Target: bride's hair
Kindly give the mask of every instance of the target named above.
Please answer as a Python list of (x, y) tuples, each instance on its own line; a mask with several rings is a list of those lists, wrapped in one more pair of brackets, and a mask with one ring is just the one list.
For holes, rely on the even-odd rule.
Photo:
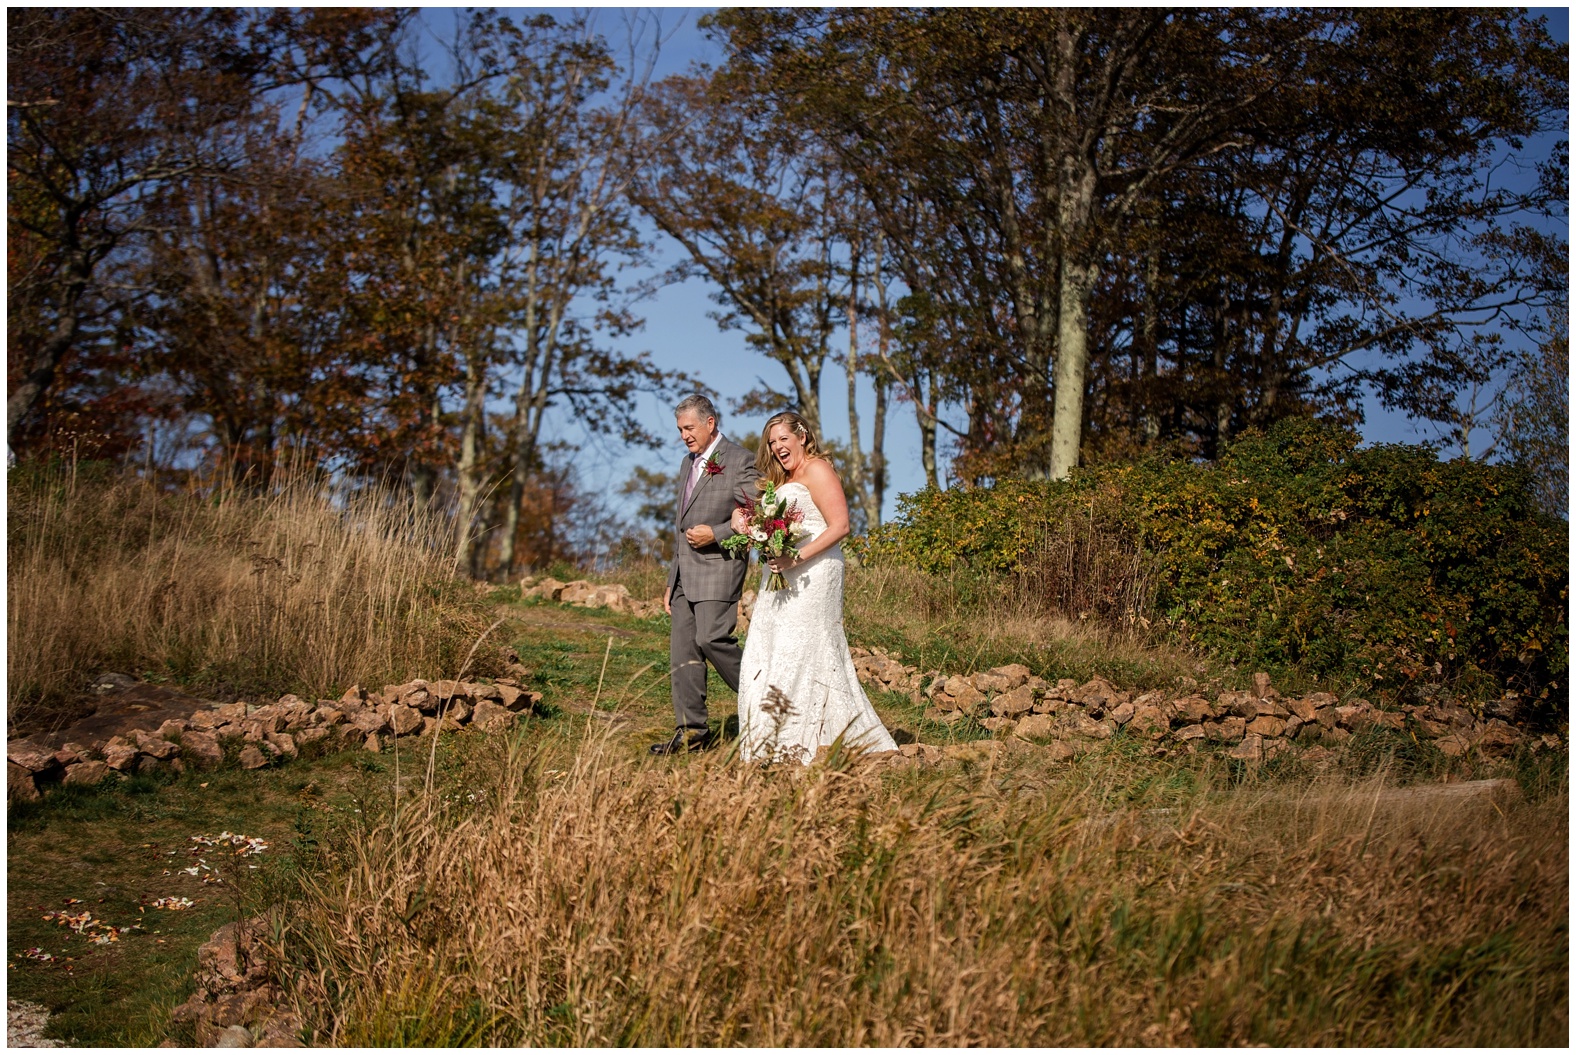
[(795, 411), (785, 411), (772, 416), (764, 425), (757, 451), (757, 467), (763, 482), (769, 480), (775, 487), (786, 482), (787, 475), (780, 463), (771, 453), (768, 437), (773, 428), (778, 425), (785, 425), (803, 441), (806, 458), (826, 458), (819, 445), (813, 430), (805, 418)]

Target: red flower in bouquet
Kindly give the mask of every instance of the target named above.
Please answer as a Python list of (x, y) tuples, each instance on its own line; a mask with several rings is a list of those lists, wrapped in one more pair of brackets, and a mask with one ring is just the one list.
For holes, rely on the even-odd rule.
[[(804, 534), (793, 526), (803, 521), (804, 514), (790, 501), (779, 496), (770, 482), (764, 485), (759, 501), (747, 500), (743, 508), (746, 522), (744, 532), (723, 540), (721, 545), (731, 553), (754, 548), (764, 560), (779, 557), (798, 558), (796, 543)], [(763, 587), (769, 591), (786, 587), (786, 580), (780, 572), (773, 571)]]

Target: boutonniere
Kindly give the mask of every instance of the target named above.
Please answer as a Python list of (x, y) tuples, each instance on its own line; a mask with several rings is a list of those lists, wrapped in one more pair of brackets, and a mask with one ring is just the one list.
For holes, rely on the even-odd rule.
[(725, 468), (720, 462), (715, 454), (714, 454), (704, 462), (702, 466), (703, 471), (708, 475), (713, 476), (721, 474)]

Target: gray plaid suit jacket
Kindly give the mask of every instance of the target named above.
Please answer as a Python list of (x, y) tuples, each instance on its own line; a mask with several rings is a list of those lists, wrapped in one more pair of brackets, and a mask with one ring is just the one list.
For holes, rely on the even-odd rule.
[(755, 485), (759, 475), (752, 453), (723, 436), (713, 453), (723, 472), (713, 475), (702, 473), (686, 505), (684, 501), (684, 487), (692, 471), (697, 455), (686, 455), (677, 481), (675, 555), (667, 580), (669, 591), (682, 581), (683, 593), (691, 601), (735, 601), (740, 597), (748, 563), (745, 553), (733, 558), (715, 542), (696, 550), (684, 539), (684, 532), (693, 525), (708, 524), (719, 541), (734, 534), (730, 521), (733, 510), (758, 494)]

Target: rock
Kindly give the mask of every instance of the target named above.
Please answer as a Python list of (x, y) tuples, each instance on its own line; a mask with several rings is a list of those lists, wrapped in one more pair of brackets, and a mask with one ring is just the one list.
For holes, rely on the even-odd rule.
[(276, 750), (278, 754), (293, 759), (299, 757), (299, 750), (294, 736), (287, 732), (269, 734), (265, 742)]
[(193, 729), (182, 734), (180, 746), (196, 765), (207, 767), (218, 766), (223, 762), (224, 752), (217, 736), (210, 732)]
[(1337, 724), (1342, 727), (1348, 729), (1360, 728), (1363, 723), (1361, 719), (1369, 710), (1369, 705), (1363, 700), (1360, 705), (1335, 706), (1334, 710)]
[(322, 726), (312, 726), (303, 729), (293, 734), (280, 734), (284, 735), (293, 735), (295, 743), (300, 747), (323, 740), (330, 735), (330, 728)]
[(135, 686), (139, 683), (135, 677), (117, 672), (105, 672), (96, 677), (92, 685), (92, 689), (96, 694), (103, 695), (115, 692)]
[(367, 691), (358, 684), (354, 684), (339, 698), (339, 703), (352, 707), (358, 707), (364, 704), (367, 696)]
[(1329, 693), (1321, 692), (1315, 692), (1308, 695), (1307, 700), (1316, 708), (1321, 708), (1333, 706), (1338, 702), (1338, 698)]
[(1124, 726), (1130, 722), (1136, 710), (1132, 703), (1124, 703), (1112, 709), (1106, 716), (1120, 726)]
[(1025, 684), (998, 695), (991, 701), (990, 710), (996, 716), (1012, 719), (1030, 713), (1034, 708), (1034, 700), (1033, 693)]
[(442, 705), (427, 683), (418, 679), (403, 686), (395, 695), (383, 694), (390, 704), (398, 703), (428, 714), (436, 713)]
[(432, 697), (438, 701), (441, 706), (444, 701), (460, 698), (469, 698), (470, 694), (463, 683), (452, 680), (440, 680), (429, 683), (428, 690)]
[(942, 746), (943, 757), (956, 760), (984, 761), (993, 757), (1001, 745), (995, 740), (977, 740), (968, 742)]
[(76, 743), (67, 743), (53, 753), (56, 764), (64, 767), (79, 763), (87, 759), (89, 750), (84, 746)]
[(387, 716), (390, 727), (396, 737), (405, 736), (417, 731), (422, 727), (423, 717), (420, 711), (415, 708), (399, 704), (391, 704), (388, 709)]
[(390, 728), (387, 716), (379, 711), (370, 709), (364, 709), (351, 716), (349, 723), (364, 733), (370, 735), (375, 735), (387, 732)]
[(1246, 729), (1247, 734), (1262, 737), (1280, 737), (1286, 730), (1287, 723), (1284, 719), (1270, 715), (1260, 715), (1247, 724)]
[(368, 732), (362, 744), (363, 749), (372, 753), (380, 753), (382, 749), (382, 744), (380, 736), (377, 732)]
[(1266, 716), (1284, 719), (1292, 717), (1292, 712), (1281, 702), (1275, 698), (1264, 698), (1256, 701), (1256, 712), (1258, 716)]
[(1399, 712), (1373, 709), (1363, 712), (1360, 717), (1360, 723), (1367, 725), (1399, 731), (1403, 731), (1405, 727), (1405, 715)]
[(260, 739), (268, 733), (284, 731), (289, 715), (276, 705), (265, 705), (253, 709), (241, 724), (248, 731), (248, 738), (252, 739), (251, 732), (255, 731), (257, 738)]
[(1305, 723), (1314, 721), (1317, 708), (1311, 699), (1294, 699), (1286, 702), (1288, 707), (1296, 717)]
[(1500, 719), (1490, 719), (1476, 737), (1476, 746), (1485, 752), (1498, 754), (1513, 748), (1523, 741), (1523, 736), (1515, 729)]
[(991, 668), (987, 673), (1008, 680), (1006, 692), (1026, 685), (1032, 676), (1028, 667), (1022, 664), (1015, 663)]
[(998, 717), (987, 717), (979, 720), (981, 725), (995, 734), (1005, 735), (1012, 732), (1017, 723), (1013, 718), (996, 716)]
[(541, 699), (541, 694), (524, 690), (512, 686), (498, 686), (498, 703), (510, 711), (519, 712), (533, 708)]
[(1271, 679), (1267, 672), (1256, 672), (1253, 677), (1255, 696), (1261, 699), (1270, 697), (1275, 691), (1272, 686)]
[(1050, 761), (1057, 762), (1064, 762), (1071, 761), (1079, 756), (1080, 752), (1076, 746), (1066, 741), (1057, 740), (1049, 744), (1046, 748), (1046, 754)]
[(1284, 754), (1291, 756), (1296, 754), (1297, 748), (1287, 740), (1281, 739), (1268, 739), (1263, 742), (1262, 748), (1264, 761), (1268, 761), (1280, 755)]
[(367, 731), (352, 723), (347, 723), (338, 727), (340, 738), (348, 745), (362, 745), (367, 735)]
[(1206, 731), (1209, 735), (1210, 739), (1233, 743), (1241, 741), (1247, 732), (1247, 723), (1245, 719), (1234, 715), (1228, 715), (1217, 722), (1206, 725)]
[[(1040, 694), (1034, 699), (1033, 712), (1039, 714), (1055, 714), (1065, 706), (1073, 706), (1063, 698), (1050, 694), (1051, 690), (1039, 690)], [(1037, 691), (1029, 686), (1024, 686), (1032, 692)]]
[(1470, 738), (1466, 734), (1460, 733), (1453, 733), (1433, 740), (1436, 747), (1448, 757), (1458, 757), (1467, 753), (1472, 746)]
[(1056, 720), (1057, 734), (1059, 738), (1108, 739), (1115, 734), (1115, 724), (1097, 720), (1075, 709), (1068, 709), (1059, 714)]
[(173, 741), (178, 740), (190, 725), (189, 721), (178, 719), (169, 719), (160, 724), (154, 735), (160, 738)]
[(439, 720), (434, 717), (424, 716), (422, 720), (422, 726), (419, 735), (423, 737), (433, 734), (439, 728), (440, 724)]
[(237, 1024), (225, 1027), (211, 1046), (215, 1048), (244, 1048), (253, 1046), (253, 1039), (251, 1033), (245, 1026)]
[(179, 753), (179, 747), (174, 743), (146, 733), (139, 733), (137, 740), (138, 746), (142, 753), (162, 761), (175, 758)]
[(1190, 724), (1176, 730), (1172, 733), (1173, 738), (1179, 741), (1198, 740), (1204, 739), (1207, 734), (1203, 724)]
[(73, 765), (66, 768), (63, 783), (70, 784), (91, 785), (96, 784), (109, 777), (113, 772), (104, 762), (88, 760)]
[(270, 761), (256, 743), (246, 745), (239, 754), (238, 761), (242, 769), (253, 770), (262, 768), (268, 765)]
[(1019, 738), (1036, 740), (1053, 738), (1056, 733), (1056, 719), (1048, 715), (1031, 714), (1018, 720), (1012, 734)]
[[(986, 699), (985, 695), (966, 679), (954, 676), (947, 680), (941, 691), (951, 699), (952, 709), (968, 713), (985, 703)], [(938, 705), (942, 703), (938, 694)]]
[(1491, 718), (1496, 718), (1509, 722), (1514, 722), (1520, 718), (1525, 708), (1524, 698), (1514, 691), (1507, 691), (1501, 698), (1485, 702), (1482, 713)]
[(107, 743), (104, 749), (105, 761), (108, 767), (119, 772), (128, 772), (133, 770), (139, 752), (137, 748), (126, 743), (122, 738), (116, 737)]
[(1300, 718), (1293, 714), (1286, 721), (1286, 727), (1284, 735), (1289, 739), (1296, 737), (1304, 724)]
[(31, 770), (13, 761), (8, 760), (8, 802), (25, 801), (37, 801), (41, 797)]
[(1118, 690), (1116, 686), (1103, 677), (1096, 676), (1089, 681), (1078, 687), (1069, 695), (1070, 699), (1087, 707), (1104, 709), (1128, 701), (1128, 695)]
[(522, 598), (537, 598), (556, 601), (566, 584), (549, 576), (545, 576), (539, 579), (526, 579), (521, 582)]
[(564, 585), (558, 592), (557, 599), (560, 603), (583, 606), (595, 594), (595, 587), (587, 580), (576, 580)]
[(462, 683), (463, 694), (476, 701), (487, 700), (497, 703), (503, 703), (503, 698), (500, 688), (496, 686), (482, 683)]
[(968, 680), (979, 691), (992, 694), (1007, 692), (1016, 687), (1012, 679), (989, 672), (980, 672), (971, 676)]
[(471, 724), (476, 725), (491, 733), (502, 733), (514, 723), (514, 712), (489, 700), (482, 700), (471, 714)]
[(1252, 764), (1256, 764), (1262, 761), (1264, 756), (1262, 739), (1256, 735), (1250, 734), (1244, 737), (1243, 741), (1232, 748), (1229, 752), (1230, 757), (1236, 758)]
[(42, 774), (56, 769), (60, 764), (56, 757), (56, 751), (26, 739), (18, 739), (7, 743), (7, 756), (10, 763), (21, 767), (31, 774)]
[(966, 719), (967, 715), (960, 711), (953, 709), (944, 709), (938, 705), (927, 708), (922, 715), (928, 720), (951, 726), (955, 723)]
[(1314, 745), (1303, 750), (1301, 756), (1303, 761), (1314, 763), (1324, 763), (1334, 758), (1334, 753), (1324, 746)]
[(1217, 701), (1220, 713), (1226, 713), (1246, 719), (1252, 719), (1258, 715), (1258, 698), (1249, 692), (1241, 691), (1229, 691), (1220, 693)]
[(1160, 708), (1152, 705), (1137, 708), (1127, 727), (1133, 735), (1155, 740), (1162, 738), (1169, 730), (1169, 720)]
[[(470, 704), (463, 700), (455, 700), (449, 704), (445, 710), (441, 712), (445, 722), (463, 723), (473, 719), (474, 710)], [(498, 706), (491, 704), (489, 701), (489, 706)]]
[(343, 723), (346, 719), (345, 712), (338, 707), (328, 706), (320, 706), (313, 712), (312, 723), (322, 727), (331, 727)]
[(1203, 696), (1189, 696), (1172, 701), (1172, 722), (1181, 725), (1190, 725), (1199, 723), (1216, 717), (1216, 708)]

